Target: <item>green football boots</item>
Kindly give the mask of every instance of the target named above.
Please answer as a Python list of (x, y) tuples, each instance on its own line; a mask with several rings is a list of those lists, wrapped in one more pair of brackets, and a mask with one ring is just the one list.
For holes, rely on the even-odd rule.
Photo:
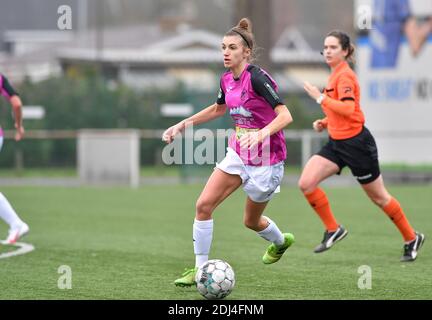
[(175, 280), (174, 283), (176, 286), (183, 287), (188, 287), (196, 284), (195, 277), (196, 273), (198, 269), (196, 266), (195, 268), (187, 269), (186, 268), (184, 273), (183, 273), (181, 278)]
[(295, 242), (294, 235), (290, 233), (284, 233), (285, 242), (281, 245), (279, 245), (271, 244), (267, 249), (262, 259), (263, 263), (266, 264), (271, 264), (277, 262), (282, 256), (287, 249)]
[[(283, 244), (278, 246), (279, 245), (272, 244), (268, 247), (262, 259), (264, 264), (271, 264), (277, 262), (282, 256), (287, 249), (295, 242), (294, 235), (290, 233), (283, 233), (285, 240)], [(195, 266), (194, 268), (186, 269), (180, 278), (176, 279), (174, 282), (175, 285), (181, 287), (188, 287), (196, 285), (195, 277), (198, 270)]]

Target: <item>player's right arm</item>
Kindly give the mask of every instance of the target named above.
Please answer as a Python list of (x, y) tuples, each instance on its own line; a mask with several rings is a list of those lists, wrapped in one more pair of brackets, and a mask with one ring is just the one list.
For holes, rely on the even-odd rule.
[(15, 134), (15, 139), (16, 141), (20, 141), (24, 136), (24, 129), (22, 121), (22, 103), (20, 97), (17, 95), (15, 95), (10, 98), (10, 103), (11, 103), (14, 115), (16, 133)]
[(184, 130), (188, 127), (192, 125), (197, 125), (208, 122), (224, 115), (227, 107), (226, 104), (222, 104), (214, 103), (214, 104), (204, 109), (188, 118), (183, 120), (175, 125), (169, 128), (163, 133), (162, 140), (168, 143), (171, 143), (176, 135)]
[(161, 139), (167, 143), (171, 143), (176, 135), (184, 130), (188, 127), (192, 125), (197, 125), (208, 122), (224, 115), (227, 108), (225, 100), (225, 91), (223, 88), (222, 81), (221, 81), (216, 103), (215, 103), (186, 119), (169, 128), (164, 132)]

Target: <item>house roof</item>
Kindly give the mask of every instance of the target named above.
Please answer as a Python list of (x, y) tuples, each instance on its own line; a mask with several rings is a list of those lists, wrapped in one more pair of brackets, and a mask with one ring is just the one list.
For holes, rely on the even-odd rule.
[[(65, 47), (59, 50), (57, 55), (60, 60), (67, 61), (100, 61), (108, 63), (155, 64), (191, 64), (220, 63), (221, 59), (220, 48), (220, 42), (223, 36), (206, 30), (187, 30), (173, 35), (169, 37), (153, 43), (146, 42), (142, 47), (119, 47), (109, 46), (107, 41), (102, 48), (87, 47)], [(291, 28), (286, 30), (282, 35), (270, 53), (271, 57), (275, 63), (310, 63), (314, 64), (322, 61), (321, 56), (311, 48), (299, 31)], [(110, 37), (106, 31), (106, 38)]]
[[(162, 32), (157, 26), (149, 25), (140, 25), (123, 28), (107, 29), (103, 31), (89, 30), (85, 33), (41, 31), (10, 31), (6, 32), (6, 38), (10, 43), (21, 45), (26, 48), (28, 43), (31, 50), (17, 55), (0, 55), (0, 68), (5, 71), (14, 79), (18, 81), (27, 75), (37, 80), (48, 76), (53, 72), (59, 73), (59, 62), (74, 63), (89, 63), (100, 62), (116, 65), (126, 65), (147, 67), (181, 65), (193, 66), (214, 65), (221, 65), (220, 43), (223, 36), (206, 30), (194, 30), (186, 29), (175, 32), (167, 33)], [(283, 33), (270, 52), (270, 56), (274, 63), (281, 65), (316, 65), (322, 63), (322, 58), (319, 53), (312, 49), (299, 30), (292, 28), (288, 28)], [(292, 85), (287, 83), (288, 88)]]

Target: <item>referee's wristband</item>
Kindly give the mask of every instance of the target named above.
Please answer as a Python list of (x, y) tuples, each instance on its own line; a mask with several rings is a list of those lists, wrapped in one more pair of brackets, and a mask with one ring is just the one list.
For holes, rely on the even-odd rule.
[(317, 98), (316, 102), (320, 105), (321, 105), (326, 96), (323, 94), (322, 94)]

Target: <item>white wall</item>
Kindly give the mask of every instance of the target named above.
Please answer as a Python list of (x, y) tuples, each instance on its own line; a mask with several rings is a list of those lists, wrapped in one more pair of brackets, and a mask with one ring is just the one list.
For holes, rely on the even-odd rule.
[(78, 140), (77, 152), (79, 177), (84, 183), (93, 184), (125, 184), (136, 188), (139, 184), (139, 156), (140, 152), (139, 143), (139, 134), (138, 130), (80, 130), (78, 134)]

